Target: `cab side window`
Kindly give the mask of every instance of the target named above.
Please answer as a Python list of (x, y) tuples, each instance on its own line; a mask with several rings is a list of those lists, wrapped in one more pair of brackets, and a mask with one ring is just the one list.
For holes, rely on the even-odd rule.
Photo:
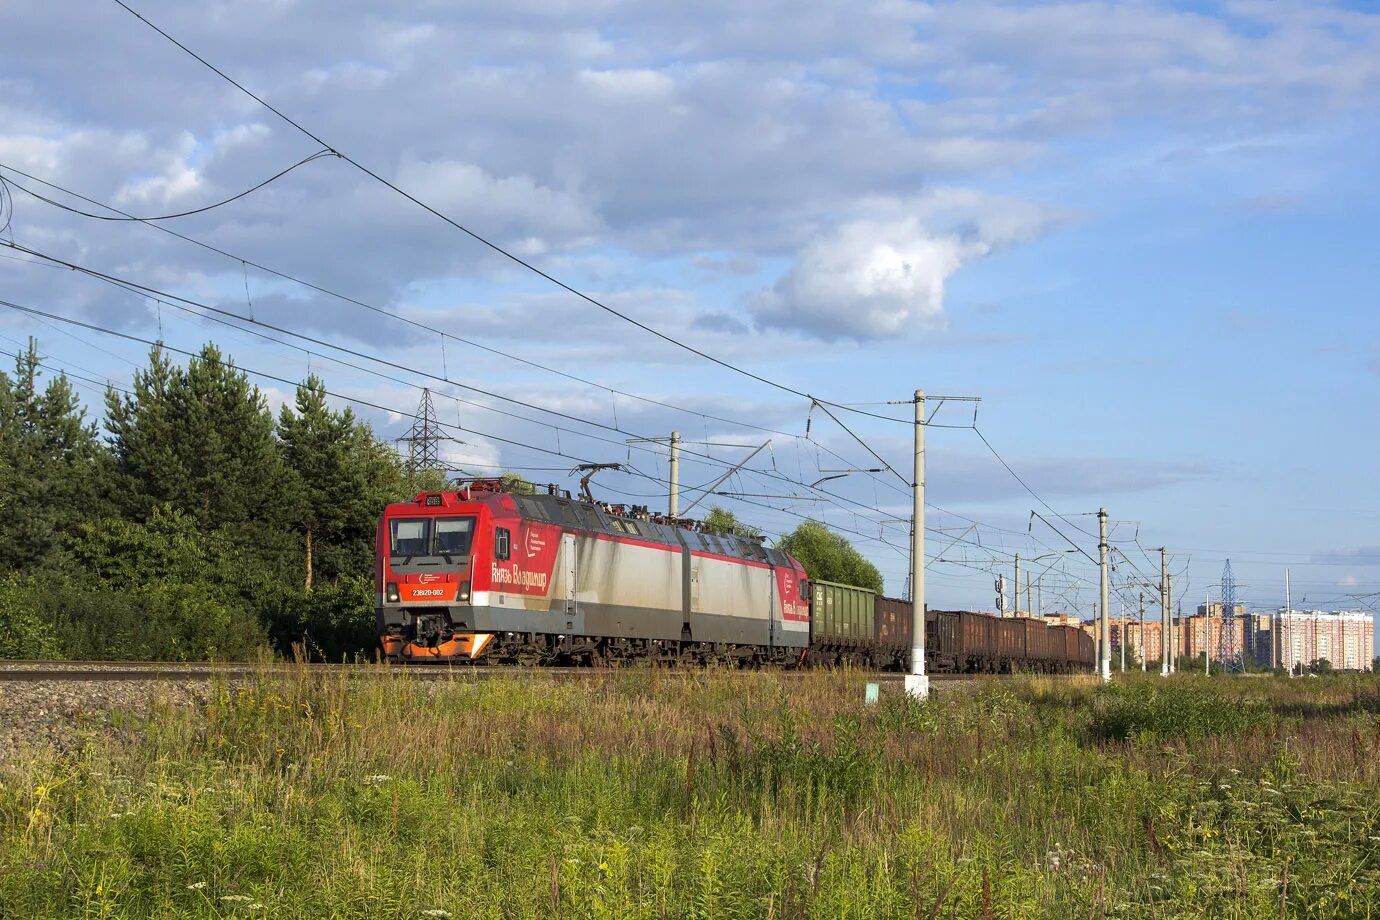
[(509, 560), (511, 552), (511, 538), (510, 531), (506, 528), (495, 528), (495, 558), (499, 560)]

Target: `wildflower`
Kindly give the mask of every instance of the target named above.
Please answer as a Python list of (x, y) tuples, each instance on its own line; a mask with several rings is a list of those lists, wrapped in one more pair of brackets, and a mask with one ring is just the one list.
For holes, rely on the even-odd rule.
[(229, 903), (237, 903), (248, 902), (252, 900), (250, 897), (242, 895), (235, 894), (233, 895), (224, 895), (220, 897), (221, 901)]
[(259, 910), (264, 909), (265, 905), (263, 903), (255, 901), (247, 905), (247, 910)]
[(384, 774), (376, 774), (365, 777), (365, 783), (372, 785), (378, 785), (390, 781), (391, 777)]
[(1234, 775), (1240, 775), (1241, 771), (1235, 768), (1230, 768), (1228, 771)]
[(453, 916), (450, 912), (446, 910), (438, 908), (422, 909), (421, 912), (422, 916), (438, 918), (442, 920), (448, 920)]
[(205, 888), (207, 884), (205, 881), (200, 881), (186, 885), (187, 890), (201, 890)]

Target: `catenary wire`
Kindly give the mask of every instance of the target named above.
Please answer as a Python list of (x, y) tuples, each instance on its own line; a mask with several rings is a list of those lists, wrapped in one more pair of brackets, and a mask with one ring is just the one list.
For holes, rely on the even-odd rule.
[[(241, 264), (370, 311), (439, 336), (442, 350), (447, 339), (607, 392), (615, 399), (620, 396), (725, 424), (801, 440), (811, 440), (805, 436), (677, 405), (665, 401), (608, 386), (454, 334), (368, 303), (220, 248), (161, 225), (131, 215), (113, 206), (51, 182), (7, 164), (0, 164), (0, 169), (4, 169), (67, 195), (112, 212), (124, 219), (135, 221)], [(36, 193), (17, 182), (10, 180), (14, 187), (53, 207), (79, 215), (100, 217)], [(852, 463), (828, 446), (812, 441), (832, 457), (845, 463)], [(868, 472), (869, 477), (894, 489), (902, 491), (892, 483)], [(941, 427), (969, 427), (965, 426), (936, 426)]]
[(592, 296), (563, 281), (452, 218), (408, 192), (329, 143), (231, 77), (224, 71), (161, 28), (122, 0), (113, 0), (116, 4), (232, 86), (300, 132), (372, 179), (431, 214), (490, 250), (595, 307), (668, 343), (731, 371), (781, 391), (884, 421), (897, 422), (895, 418), (817, 398), (804, 391), (761, 375), (703, 351), (609, 306)]

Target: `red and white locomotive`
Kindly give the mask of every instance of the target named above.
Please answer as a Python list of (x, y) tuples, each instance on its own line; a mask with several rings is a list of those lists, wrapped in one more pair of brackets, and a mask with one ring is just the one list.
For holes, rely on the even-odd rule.
[(810, 643), (809, 585), (804, 569), (790, 556), (751, 540), (702, 532), (684, 523), (657, 518), (643, 510), (574, 499), (551, 486), (542, 494), (511, 494), (500, 480), (475, 480), (449, 491), (421, 493), (411, 502), (388, 505), (378, 527), (376, 560), (377, 626), (385, 655), (395, 660), (487, 658), (518, 663), (604, 661), (640, 658), (689, 661), (798, 662)]

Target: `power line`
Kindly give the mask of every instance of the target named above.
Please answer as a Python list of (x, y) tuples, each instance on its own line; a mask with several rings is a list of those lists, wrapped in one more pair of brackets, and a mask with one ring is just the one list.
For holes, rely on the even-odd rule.
[[(121, 0), (114, 2), (205, 67), (304, 135), (371, 178), (492, 251), (595, 307), (672, 345), (729, 370), (781, 391), (819, 402), (825, 402), (803, 391), (742, 368), (699, 349), (613, 308), (556, 277), (462, 224), (398, 186), (329, 143), (266, 101)], [(899, 422), (896, 418), (828, 402), (834, 407), (889, 422)]]
[[(726, 424), (793, 438), (798, 441), (811, 439), (806, 436), (719, 416), (611, 387), (453, 334), (376, 306), (227, 251), (146, 219), (135, 217), (107, 203), (99, 201), (6, 164), (0, 164), (2, 168), (50, 188), (117, 214), (123, 219), (139, 222), (181, 240), (240, 263), (242, 267), (252, 266), (256, 269), (389, 318), (427, 331), (440, 337), (442, 352), (447, 338), (475, 348), (609, 393), (613, 399), (616, 417), (616, 398), (620, 396)], [(19, 183), (9, 180), (14, 187), (49, 205), (83, 216), (105, 218), (66, 205), (32, 191)], [(909, 483), (897, 473), (907, 489), (903, 490), (889, 481), (878, 478), (869, 471), (869, 477), (901, 494), (908, 494)], [(818, 449), (845, 463), (852, 463), (826, 445), (812, 441)], [(876, 456), (869, 446), (839, 422), (851, 436)], [(811, 405), (820, 405), (819, 401), (813, 399)], [(937, 426), (942, 427), (970, 427), (966, 426)]]
[[(178, 302), (218, 316), (204, 317), (288, 347), (299, 348), (237, 324), (246, 324), (263, 328), (387, 367), (466, 389), (479, 394), (568, 420), (624, 435), (639, 434), (627, 430), (456, 381), (325, 340), (152, 287), (94, 269), (14, 243), (2, 243), (13, 249), (80, 273), (143, 297), (151, 297), (176, 309), (185, 310)], [(795, 480), (776, 472), (749, 469), (744, 472), (785, 482), (811, 490), (836, 503), (841, 502), (865, 511), (884, 513), (873, 507), (811, 484)], [(423, 388), (395, 377), (326, 356), (330, 360), (369, 374), (401, 384)], [(609, 443), (621, 443), (584, 432), (579, 432), (505, 413), (514, 418), (536, 424), (546, 424), (553, 429)], [(728, 466), (726, 462), (707, 454), (689, 450), (683, 452), (707, 462)], [(498, 410), (448, 394), (448, 398), (489, 411)], [(311, 356), (312, 351), (301, 349)]]
[(1028, 485), (1014, 470), (994, 447), (979, 428), (975, 424), (971, 427), (993, 455), (1014, 479), (1033, 497), (1051, 513), (1091, 539), (1094, 535), (1085, 530), (1056, 510)]
[[(157, 347), (189, 357), (197, 357), (194, 352), (83, 321), (0, 299), (0, 304), (30, 316), (41, 317), (153, 347)], [(469, 428), (472, 433), (490, 440), (569, 459), (582, 463), (593, 462), (586, 458), (571, 454), (559, 449), (554, 450)], [(380, 411), (403, 415), (408, 414), (403, 410), (325, 389), (328, 395), (353, 403)], [(292, 387), (296, 383), (281, 376), (241, 366), (243, 372)], [(833, 523), (835, 528), (890, 547), (900, 551), (895, 545), (865, 533)], [(667, 481), (633, 469), (634, 475), (664, 485)], [(462, 427), (437, 421), (434, 427), (462, 431)], [(767, 506), (796, 517), (807, 518), (786, 510)], [(745, 470), (763, 475), (761, 471)]]
[[(190, 358), (198, 357), (195, 352), (156, 342), (131, 334), (111, 329), (95, 324), (0, 299), (0, 305), (34, 316), (42, 316), (95, 332), (163, 349)], [(585, 463), (592, 462), (584, 458), (472, 429), (473, 433), (488, 439)], [(322, 388), (324, 393), (333, 397), (380, 411), (401, 414), (402, 410)], [(277, 375), (238, 365), (240, 371), (249, 375), (291, 386), (294, 382)], [(904, 552), (900, 547), (866, 533), (835, 525), (836, 529), (891, 547), (898, 552)], [(665, 481), (632, 468), (633, 475), (658, 483)], [(799, 518), (808, 519), (789, 510), (767, 505), (761, 506)], [(464, 429), (436, 420), (433, 427), (460, 431)], [(121, 391), (130, 396), (135, 395), (127, 391)], [(748, 501), (747, 504), (761, 504)]]
[[(492, 347), (377, 306), (220, 248), (174, 230), (130, 215), (111, 205), (51, 182), (7, 164), (0, 164), (0, 168), (119, 215), (124, 219), (144, 223), (151, 228), (236, 262), (401, 323), (500, 357), (516, 362), (619, 396), (726, 424), (799, 439), (800, 435), (729, 418), (718, 416), (616, 388)], [(106, 219), (66, 205), (34, 192), (10, 178), (11, 186), (47, 204), (75, 214)]]
[(247, 196), (261, 189), (298, 168), (321, 158), (339, 156), (332, 151), (320, 150), (296, 162), (254, 186), (218, 202), (191, 210), (163, 215), (147, 216), (138, 216), (123, 214), (116, 216), (105, 215), (88, 212), (55, 201), (1, 176), (0, 185), (10, 184), (36, 199), (69, 212), (91, 219), (113, 222), (129, 222), (149, 223), (186, 217), (205, 213), (231, 203)]

